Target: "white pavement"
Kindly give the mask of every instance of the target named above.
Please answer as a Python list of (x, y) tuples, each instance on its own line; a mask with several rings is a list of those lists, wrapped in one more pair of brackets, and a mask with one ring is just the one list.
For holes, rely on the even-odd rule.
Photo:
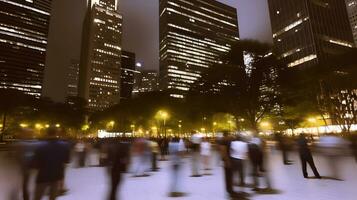
[[(340, 171), (344, 181), (338, 181), (327, 179), (304, 179), (301, 172), (300, 163), (296, 155), (292, 154), (291, 159), (295, 161), (294, 165), (286, 166), (282, 164), (281, 156), (279, 152), (273, 152), (270, 156), (270, 176), (272, 180), (274, 188), (279, 190), (282, 193), (271, 195), (259, 195), (252, 193), (251, 199), (256, 200), (357, 200), (357, 164), (352, 157), (345, 157), (335, 161), (339, 163)], [(59, 198), (59, 200), (105, 200), (108, 188), (108, 179), (105, 168), (91, 167), (82, 169), (70, 168), (67, 172), (67, 178), (66, 182), (67, 186), (70, 190), (68, 195)], [(167, 197), (168, 187), (170, 181), (169, 162), (160, 162), (161, 171), (154, 173), (149, 177), (139, 178), (133, 178), (129, 173), (125, 176), (120, 192), (120, 200), (167, 200), (172, 198)], [(205, 176), (198, 178), (190, 178), (190, 170), (189, 159), (186, 159), (184, 168), (182, 173), (183, 179), (183, 191), (187, 193), (187, 196), (180, 198), (173, 198), (181, 200), (222, 200), (226, 199), (225, 195), (223, 173), (222, 167), (215, 165), (212, 176)], [(315, 162), (322, 176), (329, 176), (329, 169), (323, 157), (315, 156)], [(0, 165), (0, 179), (3, 179), (4, 175)], [(3, 192), (4, 183), (0, 181), (0, 187)], [(245, 191), (251, 193), (251, 189), (245, 187)], [(235, 190), (240, 191), (239, 186)], [(308, 168), (311, 176), (312, 171)], [(247, 179), (248, 182), (252, 180)]]

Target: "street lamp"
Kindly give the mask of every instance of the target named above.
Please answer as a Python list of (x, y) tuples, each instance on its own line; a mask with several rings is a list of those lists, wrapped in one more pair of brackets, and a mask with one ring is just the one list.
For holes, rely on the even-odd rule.
[(135, 126), (136, 125), (132, 124), (130, 126), (132, 130), (132, 135), (134, 138), (135, 134)]
[(60, 128), (61, 126), (61, 125), (57, 123), (55, 126), (56, 128)]
[(28, 126), (28, 124), (22, 123), (20, 124), (19, 124), (21, 128), (27, 128)]
[(169, 115), (166, 111), (160, 110), (159, 113), (159, 117), (162, 119), (163, 123), (164, 133), (165, 139), (167, 135), (166, 132), (166, 120), (168, 119)]

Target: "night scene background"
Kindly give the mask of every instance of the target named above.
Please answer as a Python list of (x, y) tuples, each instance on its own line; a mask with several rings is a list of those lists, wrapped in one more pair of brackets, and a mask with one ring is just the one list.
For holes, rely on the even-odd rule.
[(354, 200), (356, 196), (357, 126), (357, 0), (0, 0), (0, 200), (76, 200), (80, 199), (95, 200), (139, 200), (168, 200), (174, 198), (188, 200), (287, 200)]

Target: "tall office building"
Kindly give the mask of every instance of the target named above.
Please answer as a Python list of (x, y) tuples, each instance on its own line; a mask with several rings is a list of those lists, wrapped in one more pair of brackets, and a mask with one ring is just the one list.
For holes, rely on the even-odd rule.
[(51, 6), (51, 0), (29, 0), (25, 1), (13, 0), (0, 0), (0, 88), (4, 88), (20, 90), (27, 94), (39, 97), (41, 95), (43, 78), (45, 63), (47, 43)]
[(133, 95), (136, 96), (145, 93), (159, 90), (159, 75), (156, 71), (150, 70), (144, 70), (142, 71), (138, 71), (140, 72), (135, 75), (135, 82), (134, 86)]
[(122, 29), (122, 17), (117, 9), (117, 0), (93, 0), (89, 2), (89, 8), (84, 24), (85, 22), (83, 33), (82, 51), (80, 67), (80, 73), (79, 96), (87, 100), (88, 100), (88, 107), (92, 110), (103, 110), (120, 102), (120, 95), (121, 43)]
[(71, 62), (68, 68), (67, 81), (67, 98), (70, 97), (77, 97), (78, 95), (78, 91), (79, 73), (79, 61), (75, 60), (71, 60)]
[(346, 4), (349, 17), (351, 25), (352, 33), (354, 38), (354, 42), (356, 46), (357, 44), (357, 0), (346, 0)]
[(274, 44), (274, 49), (277, 55), (287, 60), (289, 67), (306, 67), (314, 65), (325, 60), (330, 56), (342, 53), (347, 49), (354, 46), (345, 3), (343, 0), (268, 0)]
[(122, 99), (130, 99), (132, 96), (133, 89), (135, 81), (135, 75), (141, 72), (135, 70), (136, 60), (135, 53), (124, 51), (122, 51), (121, 64), (121, 81), (120, 91), (121, 89), (120, 95)]
[(160, 0), (159, 8), (160, 12), (160, 86), (162, 90), (171, 89), (178, 91), (170, 93), (170, 97), (183, 98), (193, 83), (199, 79), (204, 71), (211, 66), (220, 62), (220, 57), (230, 51), (231, 47), (231, 43), (235, 42), (239, 39), (237, 15), (236, 9), (220, 3), (215, 0)]

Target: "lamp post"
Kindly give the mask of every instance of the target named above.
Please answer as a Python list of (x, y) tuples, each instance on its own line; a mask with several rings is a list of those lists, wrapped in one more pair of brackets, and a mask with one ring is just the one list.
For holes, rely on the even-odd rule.
[(132, 130), (132, 137), (135, 137), (135, 126), (136, 125), (132, 124), (130, 126)]

